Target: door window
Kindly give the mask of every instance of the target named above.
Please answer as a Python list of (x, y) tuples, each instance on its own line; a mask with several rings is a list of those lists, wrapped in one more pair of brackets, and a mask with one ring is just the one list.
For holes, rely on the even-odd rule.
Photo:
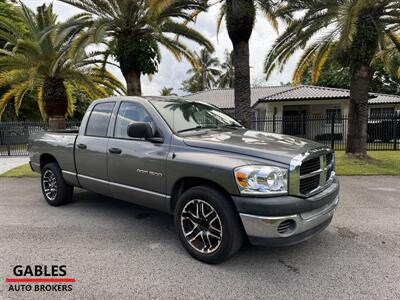
[(135, 103), (129, 102), (122, 102), (119, 109), (115, 127), (114, 137), (119, 138), (130, 138), (127, 133), (128, 125), (134, 122), (145, 122), (149, 123), (153, 128), (153, 120), (145, 109), (140, 105)]
[(107, 135), (108, 128), (111, 115), (114, 108), (115, 102), (109, 102), (105, 103), (100, 103), (96, 105), (93, 109), (89, 118), (88, 123), (86, 129), (86, 135), (91, 136), (102, 137), (106, 137)]

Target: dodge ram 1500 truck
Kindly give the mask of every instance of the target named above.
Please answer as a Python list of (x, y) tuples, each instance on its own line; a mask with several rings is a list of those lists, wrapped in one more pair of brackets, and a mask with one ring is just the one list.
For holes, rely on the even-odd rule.
[(119, 97), (94, 101), (89, 107), (82, 121), (79, 132), (43, 132), (32, 134), (29, 141), (30, 163), (32, 169), (41, 174), (41, 184), (44, 197), (50, 205), (58, 206), (69, 202), (73, 196), (73, 188), (77, 187), (173, 214), (178, 237), (186, 249), (194, 258), (209, 263), (221, 262), (237, 252), (246, 238), (253, 244), (273, 246), (289, 245), (303, 241), (320, 232), (329, 225), (338, 202), (339, 184), (335, 174), (335, 157), (333, 151), (318, 143), (290, 136), (250, 130), (216, 107), (206, 103), (189, 101), (172, 97)]

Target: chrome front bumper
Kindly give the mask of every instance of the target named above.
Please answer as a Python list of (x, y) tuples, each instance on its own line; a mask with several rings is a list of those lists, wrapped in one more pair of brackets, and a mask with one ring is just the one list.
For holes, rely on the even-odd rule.
[[(305, 212), (286, 216), (263, 216), (241, 213), (240, 214), (241, 219), (246, 232), (250, 239), (282, 239), (293, 238), (296, 236), (302, 237), (299, 242), (320, 231), (312, 230), (315, 228), (321, 227), (322, 224), (329, 223), (339, 202), (339, 197), (337, 196), (334, 200), (322, 207), (309, 212)], [(306, 232), (310, 232), (309, 236), (305, 235)]]

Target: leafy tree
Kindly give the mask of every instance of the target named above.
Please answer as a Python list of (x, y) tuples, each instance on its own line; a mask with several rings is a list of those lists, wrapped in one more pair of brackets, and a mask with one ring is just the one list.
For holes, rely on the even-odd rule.
[(197, 77), (193, 76), (188, 79), (182, 81), (182, 84), (181, 82), (182, 88), (181, 88), (184, 92), (191, 93), (196, 93), (204, 90), (204, 89), (201, 84), (201, 82)]
[(177, 94), (173, 92), (173, 88), (163, 87), (160, 91), (160, 95), (163, 96), (177, 96)]
[[(336, 60), (334, 56), (331, 56), (323, 67), (323, 68), (317, 82), (313, 82), (311, 77), (312, 69), (310, 65), (300, 79), (301, 84), (324, 86), (328, 87), (348, 89), (350, 84), (349, 67), (344, 66)], [(390, 74), (384, 67), (380, 59), (373, 64), (374, 70), (370, 86), (370, 92), (392, 94), (396, 94), (400, 95), (400, 82), (399, 78)]]
[(41, 112), (44, 118), (48, 117), (51, 129), (65, 128), (65, 122), (64, 115), (73, 115), (75, 100), (72, 90), (79, 89), (83, 90), (92, 98), (108, 96), (108, 89), (124, 93), (124, 87), (115, 77), (103, 69), (93, 66), (94, 61), (91, 56), (86, 54), (83, 48), (75, 49), (75, 56), (70, 56), (70, 50), (74, 42), (74, 37), (79, 30), (76, 23), (83, 15), (74, 16), (64, 24), (57, 24), (57, 17), (53, 12), (52, 5), (37, 7), (37, 14), (21, 3), (22, 11), (20, 17), (25, 24), (26, 30), (22, 30), (12, 19), (0, 16), (0, 37), (7, 40), (6, 49), (0, 51), (0, 87), (7, 87), (7, 91), (0, 100), (0, 112), (2, 114), (8, 102), (13, 98), (17, 114), (25, 97), (30, 91), (34, 92)]
[(221, 72), (219, 68), (220, 64), (218, 58), (212, 56), (212, 54), (206, 49), (202, 49), (199, 54), (195, 53), (195, 62), (193, 67), (187, 71), (187, 74), (192, 76), (190, 78), (182, 82), (182, 90), (187, 91), (185, 92), (193, 93), (205, 90), (210, 89), (217, 83), (217, 79)]
[(221, 65), (221, 73), (218, 79), (218, 86), (221, 88), (233, 88), (234, 86), (234, 79), (235, 71), (234, 73), (233, 55), (234, 55), (233, 51), (230, 52), (226, 50), (225, 53), (225, 60)]
[(95, 16), (87, 24), (90, 28), (82, 34), (77, 45), (87, 45), (91, 43), (104, 43), (108, 48), (103, 54), (106, 61), (111, 54), (117, 60), (127, 84), (128, 95), (141, 95), (141, 75), (146, 74), (151, 75), (157, 72), (161, 58), (160, 51), (160, 45), (164, 46), (179, 60), (185, 58), (194, 65), (194, 55), (178, 37), (183, 37), (207, 48), (213, 50), (212, 44), (198, 32), (188, 26), (188, 23), (194, 21), (193, 11), (203, 11), (207, 8), (203, 0), (115, 0), (111, 1), (99, 0), (60, 0), (83, 10)]
[(286, 29), (276, 41), (266, 59), (265, 66), (265, 71), (268, 77), (276, 67), (283, 67), (296, 50), (305, 49), (293, 77), (295, 83), (299, 81), (308, 66), (312, 66), (312, 82), (317, 82), (323, 68), (331, 53), (335, 54), (342, 65), (349, 68), (350, 88), (350, 99), (349, 126), (347, 140), (346, 153), (362, 156), (366, 156), (367, 142), (368, 94), (374, 70), (372, 62), (378, 53), (387, 49), (389, 43), (395, 49), (400, 50), (399, 24), (400, 6), (398, 0), (299, 0), (297, 1), (289, 1), (276, 12), (277, 17), (289, 15), (295, 16)]

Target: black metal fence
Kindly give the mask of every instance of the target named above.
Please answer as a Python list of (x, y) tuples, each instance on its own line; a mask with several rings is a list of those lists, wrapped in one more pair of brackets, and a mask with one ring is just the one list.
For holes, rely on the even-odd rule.
[[(0, 156), (24, 156), (28, 155), (27, 149), (28, 139), (30, 134), (34, 132), (43, 131), (48, 130), (48, 122), (34, 122), (28, 121), (26, 122), (0, 122)], [(78, 129), (81, 122), (75, 121), (67, 121), (67, 129)]]
[[(289, 116), (272, 116), (260, 119), (254, 119), (252, 122), (252, 129), (274, 133), (279, 133), (291, 135), (317, 141), (338, 150), (344, 150), (347, 142), (348, 116), (342, 115), (333, 114), (329, 115), (311, 115)], [(29, 135), (33, 132), (48, 130), (48, 124), (45, 122), (0, 122), (0, 156), (21, 156), (28, 155), (27, 146)], [(391, 114), (389, 115), (370, 115), (368, 121), (368, 150), (400, 150), (400, 114)], [(67, 121), (67, 129), (78, 129), (80, 124), (78, 121)]]
[[(281, 133), (317, 141), (337, 150), (344, 150), (347, 142), (348, 122), (348, 115), (330, 114), (332, 115), (310, 115), (288, 116), (272, 116), (260, 119), (256, 119), (252, 121), (252, 128), (256, 130), (275, 133)], [(400, 138), (400, 114), (388, 114), (370, 115), (368, 119), (368, 150), (399, 150)]]

